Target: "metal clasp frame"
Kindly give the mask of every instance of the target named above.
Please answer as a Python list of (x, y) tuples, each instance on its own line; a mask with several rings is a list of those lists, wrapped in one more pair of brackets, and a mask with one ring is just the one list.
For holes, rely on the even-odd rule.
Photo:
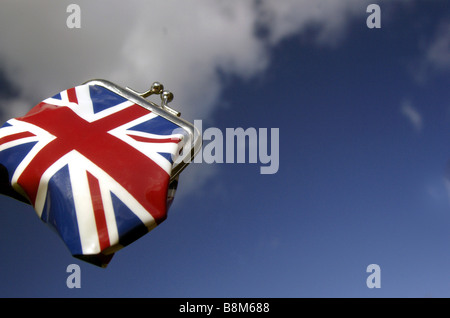
[[(173, 100), (174, 96), (170, 91), (164, 90), (164, 86), (158, 82), (154, 82), (151, 86), (149, 90), (142, 93), (136, 91), (128, 87), (123, 88), (109, 81), (101, 79), (93, 79), (83, 84), (99, 85), (104, 87), (151, 111), (160, 116), (161, 116), (177, 125), (186, 131), (188, 134), (184, 144), (183, 148), (187, 148), (187, 151), (183, 151), (179, 161), (174, 163), (172, 169), (172, 173), (170, 177), (171, 181), (176, 180), (178, 176), (194, 158), (195, 156), (200, 150), (202, 146), (202, 136), (200, 130), (191, 123), (180, 117), (180, 113), (167, 105)], [(154, 94), (159, 94), (161, 99), (161, 104), (158, 105), (145, 98)]]
[(151, 95), (156, 94), (160, 95), (161, 99), (161, 108), (169, 112), (178, 117), (180, 117), (180, 112), (177, 111), (168, 106), (168, 103), (172, 101), (174, 96), (172, 92), (165, 90), (163, 84), (162, 84), (158, 82), (154, 82), (148, 91), (141, 93), (138, 92), (128, 87), (126, 87), (126, 89), (144, 98), (146, 98)]

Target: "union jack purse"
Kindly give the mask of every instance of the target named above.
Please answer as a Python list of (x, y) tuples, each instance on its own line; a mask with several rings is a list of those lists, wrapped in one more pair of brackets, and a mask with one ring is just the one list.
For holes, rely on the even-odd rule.
[[(105, 268), (117, 251), (141, 237), (166, 219), (168, 210), (174, 198), (179, 174), (191, 161), (201, 146), (201, 135), (192, 124), (182, 119), (179, 113), (168, 106), (174, 96), (156, 81), (147, 92), (140, 93), (128, 88), (123, 88), (106, 80), (93, 80), (61, 92), (43, 101), (30, 110), (25, 116), (8, 120), (0, 129), (0, 193), (31, 204), (42, 221), (54, 228), (70, 251), (73, 256)], [(151, 95), (161, 95), (160, 105), (145, 98)]]

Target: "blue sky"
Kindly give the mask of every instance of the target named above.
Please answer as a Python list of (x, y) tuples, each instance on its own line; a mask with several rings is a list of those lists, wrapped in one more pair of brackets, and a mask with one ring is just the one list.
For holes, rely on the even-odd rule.
[[(178, 10), (157, 20), (165, 31), (156, 36), (144, 22), (128, 29), (116, 19), (106, 19), (115, 9), (102, 10), (81, 1), (82, 25), (81, 30), (66, 30), (66, 3), (33, 10), (10, 2), (0, 5), (2, 13), (22, 13), (20, 20), (27, 16), (44, 30), (59, 22), (61, 28), (48, 36), (34, 29), (34, 45), (12, 43), (12, 38), (29, 40), (21, 28), (0, 28), (1, 106), (3, 121), (21, 114), (46, 97), (94, 77), (102, 77), (142, 91), (151, 81), (160, 80), (175, 93), (174, 107), (179, 107), (189, 120), (203, 119), (203, 128), (279, 128), (279, 171), (274, 175), (259, 174), (260, 164), (192, 164), (182, 173), (177, 194), (166, 221), (148, 234), (116, 254), (106, 270), (74, 259), (56, 234), (40, 221), (30, 206), (2, 196), (0, 200), (0, 296), (5, 297), (449, 297), (450, 237), (450, 205), (444, 177), (450, 155), (448, 126), (450, 122), (449, 88), (450, 54), (450, 19), (445, 1), (429, 1), (320, 1), (322, 7), (316, 7), (313, 1), (279, 2), (278, 8), (266, 0), (259, 6), (240, 1), (234, 7), (215, 2), (206, 5), (205, 13), (224, 19), (204, 31), (202, 18), (189, 22), (190, 11)], [(380, 29), (367, 29), (365, 9), (369, 3), (380, 3), (382, 24)], [(66, 285), (68, 264), (78, 264), (81, 269), (81, 289), (69, 289)], [(366, 284), (368, 264), (378, 264), (381, 269), (381, 288), (369, 289)], [(70, 47), (72, 54), (55, 57), (45, 47), (53, 45), (50, 37)], [(132, 53), (122, 56), (138, 35), (148, 33), (150, 38)], [(109, 56), (100, 45), (98, 51), (87, 51), (101, 35), (107, 48), (120, 47)], [(125, 7), (118, 15), (129, 18), (139, 14)], [(114, 45), (106, 32), (107, 28), (119, 30)], [(53, 22), (44, 22), (46, 14), (56, 16)], [(26, 48), (32, 52), (14, 54), (13, 50)], [(256, 24), (265, 31), (255, 35)], [(184, 33), (191, 22), (192, 33)], [(148, 59), (140, 59), (146, 52)]]

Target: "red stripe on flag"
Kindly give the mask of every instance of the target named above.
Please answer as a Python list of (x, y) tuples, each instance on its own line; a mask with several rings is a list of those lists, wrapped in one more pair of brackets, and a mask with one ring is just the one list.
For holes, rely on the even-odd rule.
[(102, 251), (106, 248), (110, 246), (110, 244), (103, 204), (101, 196), (100, 188), (98, 180), (91, 174), (87, 171), (88, 182), (91, 194), (93, 208), (98, 235), (99, 238), (100, 248)]
[[(90, 123), (81, 118), (68, 107), (59, 107), (42, 103), (38, 105), (42, 111), (20, 118), (20, 120), (44, 128), (56, 138), (47, 144), (42, 150), (38, 152), (19, 177), (18, 181), (34, 206), (41, 175), (57, 160), (74, 149), (90, 160), (94, 162), (120, 184), (151, 214), (158, 224), (167, 217), (167, 188), (169, 181), (169, 174), (156, 163), (139, 151), (125, 142), (108, 133), (108, 131), (137, 119), (149, 113), (147, 109), (136, 104)], [(152, 179), (142, 178), (142, 175), (152, 175)], [(84, 133), (73, 133), (75, 131)]]
[(67, 91), (69, 102), (72, 102), (78, 104), (78, 102), (75, 88), (71, 88), (67, 90)]
[(155, 138), (150, 138), (141, 136), (131, 135), (129, 134), (127, 135), (137, 141), (143, 142), (160, 143), (167, 143), (171, 142), (174, 143), (178, 143), (182, 140), (181, 139), (177, 137), (171, 138), (165, 138), (161, 139)]
[(32, 133), (27, 131), (23, 132), (22, 132), (11, 135), (6, 136), (2, 138), (0, 138), (0, 145), (4, 144), (11, 141), (17, 140), (23, 138), (35, 136), (37, 136)]

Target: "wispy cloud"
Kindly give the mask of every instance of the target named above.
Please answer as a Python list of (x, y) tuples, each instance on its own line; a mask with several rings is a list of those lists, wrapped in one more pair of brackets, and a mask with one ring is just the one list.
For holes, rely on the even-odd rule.
[(423, 121), (422, 116), (417, 109), (413, 107), (410, 101), (403, 101), (401, 107), (401, 112), (410, 123), (417, 132), (421, 132), (423, 127)]
[(436, 68), (443, 70), (450, 70), (450, 21), (443, 21), (438, 28), (431, 44), (427, 50), (426, 54), (426, 58), (428, 62)]
[(434, 74), (442, 72), (448, 72), (450, 69), (450, 22), (448, 19), (437, 23), (438, 25), (435, 31), (430, 37), (430, 38), (424, 41), (427, 44), (423, 44), (422, 54), (413, 65), (415, 66), (411, 69), (415, 80), (419, 83), (424, 83)]

